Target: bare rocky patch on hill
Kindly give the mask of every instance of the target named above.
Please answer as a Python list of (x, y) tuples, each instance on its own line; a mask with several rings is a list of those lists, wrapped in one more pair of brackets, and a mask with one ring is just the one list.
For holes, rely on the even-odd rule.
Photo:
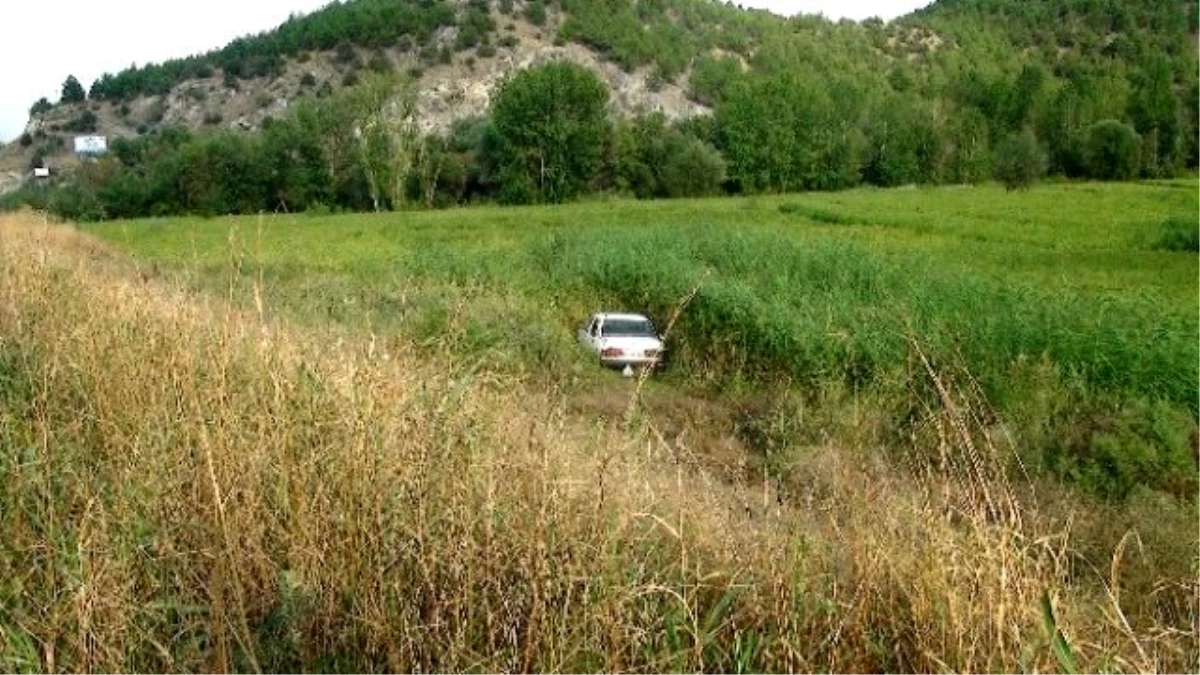
[[(416, 47), (375, 50), (355, 48), (353, 54), (335, 50), (306, 53), (287, 61), (279, 77), (230, 80), (218, 69), (208, 78), (184, 81), (162, 96), (147, 96), (124, 102), (93, 101), (55, 106), (51, 111), (30, 118), (25, 130), (27, 142), (15, 141), (0, 149), (0, 193), (17, 188), (41, 157), (49, 168), (60, 170), (73, 165), (72, 137), (91, 132), (112, 138), (137, 136), (161, 127), (180, 126), (193, 130), (212, 129), (254, 131), (304, 98), (324, 96), (356, 82), (361, 72), (389, 69), (407, 74), (414, 85), (418, 109), (418, 125), (423, 133), (445, 133), (457, 120), (485, 115), (498, 83), (511, 72), (555, 60), (569, 60), (593, 70), (610, 86), (613, 116), (630, 116), (646, 112), (660, 112), (672, 120), (708, 113), (710, 109), (688, 98), (688, 72), (670, 82), (655, 81), (648, 66), (629, 72), (583, 45), (555, 41), (557, 17), (538, 27), (521, 17), (492, 12), (496, 27), (492, 44), (455, 51), (456, 27), (440, 30), (435, 44), (423, 54)], [(437, 54), (431, 65), (428, 54)]]

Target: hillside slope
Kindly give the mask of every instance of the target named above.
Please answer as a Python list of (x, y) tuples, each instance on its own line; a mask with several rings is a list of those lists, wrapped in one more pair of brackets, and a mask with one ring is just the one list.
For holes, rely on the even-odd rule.
[[(274, 56), (273, 37), (349, 14), (343, 6), (333, 5), (311, 16), (292, 19), (276, 30), (240, 40), (209, 54), (107, 74), (91, 85), (88, 100), (75, 103), (60, 102), (31, 116), (25, 130), (27, 138), (0, 151), (9, 160), (1, 166), (10, 173), (21, 172), (37, 157), (53, 158), (53, 163), (69, 163), (72, 135), (94, 133), (111, 137), (133, 137), (162, 127), (179, 126), (195, 130), (223, 128), (242, 131), (256, 130), (300, 99), (323, 97), (357, 82), (362, 71), (401, 71), (413, 80), (418, 90), (420, 129), (428, 133), (445, 132), (457, 120), (486, 113), (494, 86), (508, 73), (559, 58), (584, 65), (601, 76), (613, 91), (613, 112), (627, 116), (644, 112), (660, 112), (673, 120), (710, 111), (687, 94), (685, 76), (674, 82), (656, 82), (649, 67), (624, 68), (585, 44), (561, 40), (556, 34), (566, 15), (553, 7), (537, 25), (527, 17), (528, 3), (518, 3), (506, 14), (498, 4), (487, 10), (487, 29), (477, 38), (463, 39), (464, 27), (478, 15), (477, 4), (457, 7), (460, 25), (443, 26), (424, 37), (403, 32), (390, 44), (339, 39), (330, 50), (318, 48), (325, 43), (314, 39), (284, 58)], [(240, 61), (229, 54), (261, 48), (273, 54), (267, 68), (253, 55)], [(406, 1), (379, 3), (362, 0), (348, 5), (406, 5)]]
[[(354, 0), (291, 19), (272, 31), (239, 39), (214, 52), (101, 76), (78, 103), (38, 101), (24, 137), (0, 151), (0, 169), (9, 184), (47, 157), (52, 166), (70, 165), (70, 137), (84, 132), (131, 138), (163, 129), (254, 131), (290, 112), (298, 101), (327, 99), (373, 72), (403, 72), (417, 93), (416, 125), (422, 134), (448, 137), (457, 120), (487, 118), (497, 85), (510, 73), (550, 60), (570, 60), (597, 74), (610, 91), (610, 112), (619, 119), (661, 113), (669, 123), (715, 112), (715, 120), (684, 127), (685, 132), (721, 152), (732, 188), (745, 191), (843, 188), (857, 184), (960, 183), (991, 179), (997, 155), (1023, 133), (1034, 137), (1044, 170), (1069, 177), (1165, 177), (1198, 164), (1196, 0), (1166, 0), (1130, 5), (1112, 0), (942, 0), (897, 21), (833, 22), (813, 16), (783, 17), (703, 0), (520, 1), (516, 0)], [(1096, 166), (1093, 127), (1109, 119), (1125, 126), (1116, 131), (1132, 158), (1114, 169)], [(769, 120), (776, 127), (794, 127), (790, 141), (771, 140), (769, 130), (742, 133), (734, 118)], [(630, 183), (614, 177), (590, 181), (601, 189)], [(793, 166), (796, 156), (814, 157), (808, 167)], [(639, 196), (663, 191), (631, 187)]]

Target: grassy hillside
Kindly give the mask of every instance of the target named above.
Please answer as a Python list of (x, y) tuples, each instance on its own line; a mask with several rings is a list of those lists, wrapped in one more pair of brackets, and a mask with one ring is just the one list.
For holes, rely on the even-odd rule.
[[(58, 111), (49, 101), (37, 102), (33, 131), (8, 150), (30, 166), (66, 152), (68, 135), (96, 128), (97, 119), (114, 120), (113, 136), (139, 136), (113, 143), (113, 157), (59, 182), (56, 190), (8, 196), (3, 204), (28, 203), (77, 221), (153, 215), (249, 213), (334, 208), (362, 211), (479, 203), (538, 203), (571, 200), (579, 193), (672, 197), (1001, 181), (1016, 188), (1049, 176), (1117, 180), (1187, 176), (1200, 164), (1196, 0), (1127, 3), (1105, 0), (946, 0), (896, 21), (834, 22), (815, 16), (781, 17), (703, 0), (615, 0), (603, 2), (413, 2), (409, 0), (355, 0), (328, 7), (206, 54), (106, 75)], [(575, 98), (596, 87), (546, 87), (536, 74), (558, 59), (580, 65), (609, 95), (593, 106)], [(587, 134), (576, 137), (562, 111), (593, 109)], [(547, 139), (578, 139), (558, 156)], [(550, 118), (563, 129), (524, 129)], [(184, 124), (192, 133), (182, 133), (163, 120)]]
[[(680, 339), (704, 336), (683, 323), (714, 314), (729, 296), (783, 310), (862, 311), (905, 272), (932, 270), (927, 289), (952, 278), (993, 298), (997, 288), (975, 277), (961, 254), (988, 224), (950, 225), (974, 201), (945, 190), (917, 195), (865, 193), (719, 202), (597, 203), (570, 207), (365, 216), (112, 223), (93, 231), (137, 253), (134, 258), (77, 230), (26, 216), (0, 222), (0, 562), (0, 667), (5, 670), (306, 671), (440, 670), (811, 671), (1185, 670), (1197, 659), (1195, 502), (1139, 489), (1123, 502), (1106, 502), (1009, 469), (1013, 453), (978, 391), (936, 342), (920, 339), (909, 387), (908, 453), (894, 457), (871, 430), (887, 427), (886, 396), (794, 398), (760, 380), (764, 400), (794, 401), (797, 415), (750, 415), (725, 451), (740, 455), (741, 469), (714, 470), (706, 457), (720, 409), (685, 393), (702, 365), (683, 358), (645, 388), (601, 375), (571, 347), (565, 331), (581, 312), (623, 297), (612, 281), (643, 272), (645, 293), (674, 295), (679, 273), (702, 286), (677, 326)], [(1053, 203), (1066, 213), (1061, 240), (1048, 229), (1057, 219), (1029, 214), (1039, 225), (1010, 232), (1010, 247), (1038, 253), (1012, 265), (1029, 312), (1066, 294), (1092, 338), (1138, 337), (1144, 325), (1124, 312), (1151, 302), (1163, 327), (1195, 301), (1171, 279), (1195, 274), (1195, 254), (1151, 251), (1161, 217), (1194, 205), (1195, 187), (1104, 186), (1101, 196), (1055, 187), (1020, 197), (982, 189), (975, 199)], [(769, 285), (786, 261), (799, 274), (821, 261), (833, 265), (792, 291)], [(907, 289), (880, 308), (951, 319), (953, 307), (921, 309)], [(1168, 270), (1159, 286), (1138, 282), (1152, 275), (1085, 255), (1090, 250)], [(1128, 203), (1092, 241), (1085, 229), (1098, 204)], [(946, 248), (916, 254), (909, 230), (924, 222)], [(712, 344), (696, 341), (722, 373), (746, 366)], [(613, 414), (598, 415), (580, 401), (607, 392), (617, 400)], [(1196, 344), (1191, 335), (1159, 330), (1165, 345)], [(774, 316), (731, 312), (727, 328)], [(698, 410), (691, 420), (662, 412), (662, 403)], [(982, 271), (1000, 277), (1003, 264), (983, 259)], [(1044, 260), (1062, 264), (1066, 275), (1046, 275)], [(809, 346), (842, 338), (809, 333)], [(561, 356), (522, 352), (531, 342)], [(821, 307), (792, 306), (811, 292)], [(1081, 276), (1065, 264), (1081, 253)], [(174, 281), (216, 291), (196, 295)]]
[[(1193, 491), (1196, 400), (1198, 271), (1192, 219), (1198, 207), (1194, 183), (1058, 185), (1016, 195), (994, 187), (833, 193), (765, 198), (660, 202), (603, 201), (548, 209), (480, 209), (383, 215), (132, 221), (96, 227), (93, 232), (138, 253), (143, 262), (197, 287), (263, 306), (265, 312), (315, 324), (332, 321), (388, 339), (451, 340), (458, 354), (570, 385), (592, 372), (573, 343), (575, 326), (599, 306), (646, 310), (664, 327), (691, 291), (697, 291), (675, 325), (664, 382), (742, 402), (766, 390), (785, 397), (760, 410), (754, 423), (785, 422), (778, 442), (797, 451), (813, 438), (860, 433), (836, 421), (840, 407), (871, 399), (880, 444), (900, 445), (913, 410), (932, 393), (913, 383), (923, 378), (918, 352), (969, 374), (1001, 417), (1030, 469), (1059, 475), (1105, 496), (1123, 497), (1142, 484), (1183, 495)], [(807, 410), (825, 416), (817, 429), (787, 421)], [(1192, 241), (1177, 242), (1180, 223)]]

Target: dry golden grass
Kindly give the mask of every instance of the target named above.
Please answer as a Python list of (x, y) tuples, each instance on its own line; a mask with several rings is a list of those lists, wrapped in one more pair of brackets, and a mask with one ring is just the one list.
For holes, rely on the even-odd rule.
[[(1125, 545), (1100, 575), (1072, 570), (1070, 513), (1045, 513), (1005, 480), (993, 445), (975, 431), (962, 394), (941, 380), (944, 405), (928, 417), (944, 459), (941, 465), (897, 469), (872, 448), (817, 448), (797, 470), (808, 496), (780, 505), (768, 489), (708, 473), (646, 418), (630, 426), (599, 424), (569, 412), (561, 396), (445, 355), (422, 361), (401, 342), (345, 334), (305, 332), (167, 287), (86, 236), (26, 213), (0, 223), (0, 669), (60, 671), (154, 670), (839, 671), (1192, 670), (1197, 660), (1196, 576), (1160, 579), (1172, 610), (1126, 617), (1116, 583)], [(1051, 600), (1061, 635), (1044, 619), (1043, 599)]]

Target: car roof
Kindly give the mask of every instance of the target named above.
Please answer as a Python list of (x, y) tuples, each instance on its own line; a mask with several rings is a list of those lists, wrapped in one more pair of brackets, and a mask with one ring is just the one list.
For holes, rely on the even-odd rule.
[(610, 319), (627, 320), (639, 320), (650, 321), (645, 315), (630, 313), (597, 313), (596, 317), (606, 320)]

